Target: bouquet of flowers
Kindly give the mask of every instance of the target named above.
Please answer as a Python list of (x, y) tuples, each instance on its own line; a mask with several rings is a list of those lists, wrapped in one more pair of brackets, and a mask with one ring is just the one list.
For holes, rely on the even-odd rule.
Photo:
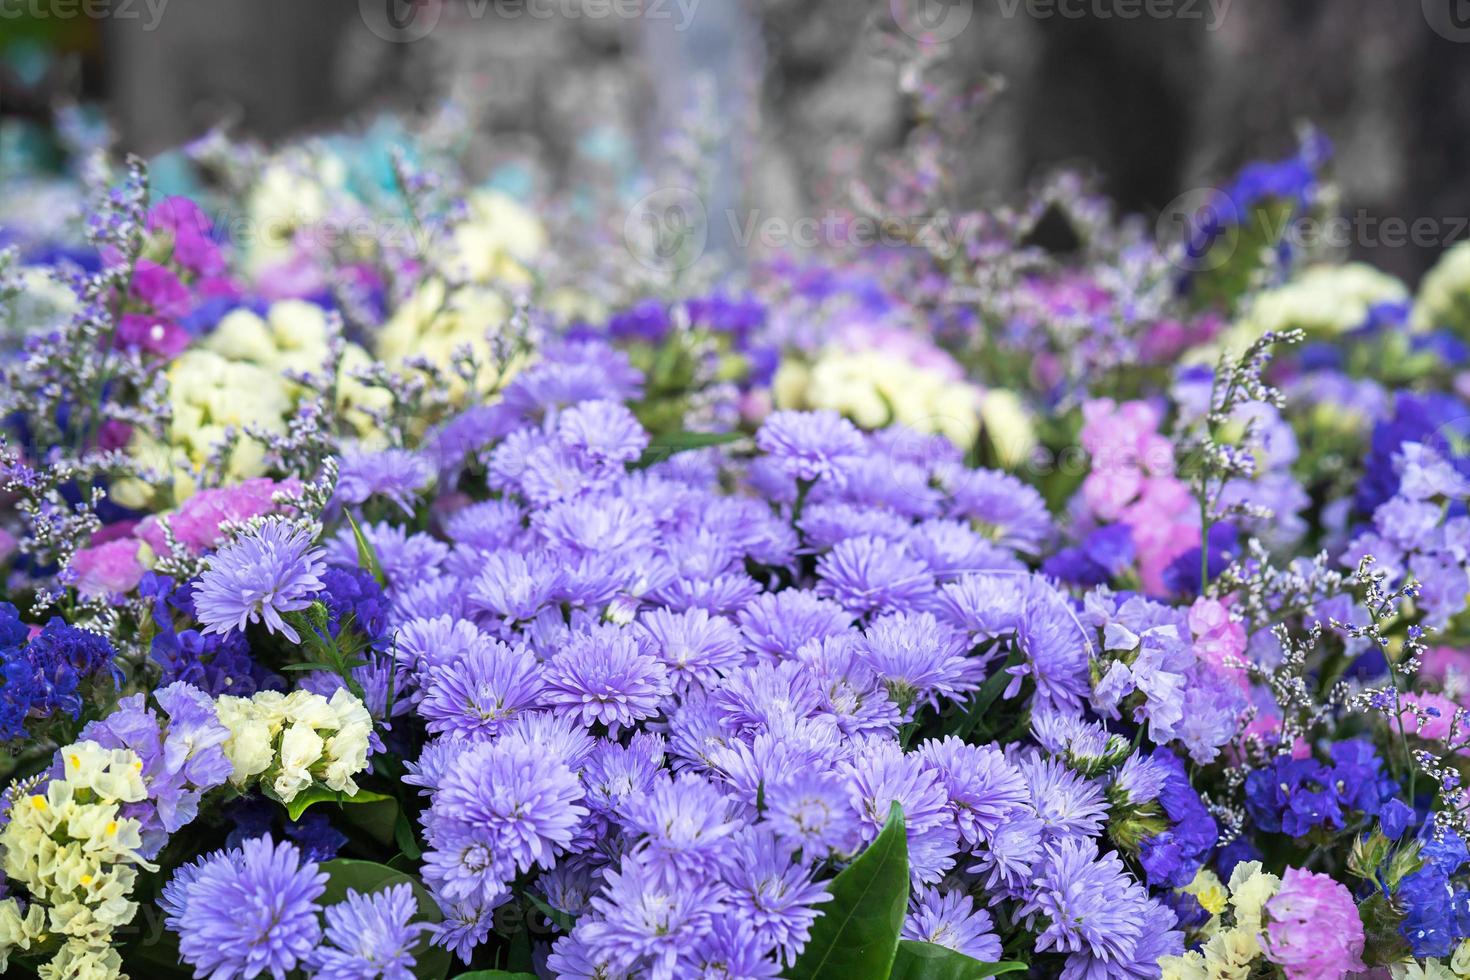
[[(1255, 164), (1187, 211), (1181, 234), (1152, 233), (1064, 174), (1015, 208), (978, 212), (942, 198), (942, 126), (919, 126), (888, 189), (857, 188), (848, 217), (881, 221), (897, 241), (768, 260), (744, 276), (722, 275), (666, 220), (638, 245), (550, 200), (530, 203), (470, 177), (435, 124), (265, 148), (210, 137), (186, 149), (186, 193), (160, 192), (143, 163), (90, 155), (70, 180), (50, 180), (51, 212), (10, 212), (0, 271), (4, 603), (1, 607), (0, 967), (49, 979), (135, 977), (973, 978), (1011, 972), (1070, 978), (1470, 977), (1470, 610), (1469, 245), (1451, 249), (1416, 291), (1387, 274), (1303, 247), (1286, 232), (1330, 207), (1329, 149), (1313, 134), (1290, 159)], [(917, 83), (931, 121), (954, 97)], [(1067, 249), (1040, 245), (1048, 226), (1064, 227)]]

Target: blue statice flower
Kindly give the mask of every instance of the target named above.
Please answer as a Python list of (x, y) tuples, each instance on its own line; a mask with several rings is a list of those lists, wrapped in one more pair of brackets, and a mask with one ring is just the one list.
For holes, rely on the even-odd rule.
[(374, 498), (382, 498), (398, 507), (405, 516), (413, 516), (416, 498), (433, 482), (436, 471), (432, 462), (421, 453), (395, 448), (372, 450), (354, 447), (343, 450), (339, 463), (340, 471), (333, 497), (335, 503), (349, 507), (358, 507)]
[(975, 908), (973, 897), (957, 889), (945, 892), (935, 888), (925, 888), (912, 897), (901, 935), (904, 939), (942, 946), (984, 963), (999, 962), (1002, 952), (1001, 940), (994, 932), (994, 920), (986, 910)]
[(1161, 748), (1155, 750), (1149, 760), (1166, 773), (1157, 798), (1169, 822), (1167, 830), (1142, 840), (1139, 855), (1149, 885), (1156, 887), (1181, 888), (1189, 884), (1206, 861), (1218, 838), (1218, 826), (1189, 780), (1182, 761), (1169, 750)]
[(1300, 837), (1319, 826), (1334, 830), (1342, 828), (1353, 811), (1376, 817), (1385, 803), (1397, 796), (1397, 785), (1383, 770), (1382, 761), (1369, 741), (1353, 738), (1330, 746), (1331, 764), (1312, 758), (1294, 758), (1279, 755), (1269, 766), (1252, 771), (1246, 778), (1246, 805), (1251, 817), (1262, 830)]
[(344, 622), (350, 618), (353, 629), (364, 637), (373, 648), (382, 649), (387, 640), (389, 605), (382, 588), (370, 572), (359, 567), (329, 567), (321, 573), (322, 590), (314, 597), (325, 605), (328, 615), (328, 631), (334, 637), (338, 636)]
[(310, 958), (318, 980), (411, 980), (416, 961), (412, 951), (422, 932), (430, 927), (426, 923), (410, 921), (419, 910), (411, 885), (403, 882), (369, 895), (350, 889), (343, 900), (326, 908), (324, 943)]
[(840, 485), (844, 481), (846, 466), (867, 452), (867, 445), (860, 431), (849, 421), (829, 409), (810, 412), (776, 411), (766, 418), (756, 436), (756, 444), (790, 480), (809, 483), (819, 481)]
[(226, 633), (244, 630), (248, 623), (263, 623), (270, 632), (279, 632), (292, 643), (300, 643), (299, 634), (282, 618), (282, 614), (308, 608), (314, 594), (322, 588), (323, 552), (312, 546), (310, 530), (280, 517), (269, 517), (254, 529), (245, 532), (210, 558), (193, 591), (194, 610), (206, 633)]
[(290, 843), (276, 843), (266, 836), (245, 842), (240, 848), (216, 852), (180, 870), (165, 889), (162, 904), (167, 913), (166, 924), (179, 935), (180, 957), (200, 975), (253, 977), (265, 971), (279, 977), (311, 961), (319, 946), (322, 934), (317, 900), (324, 892), (327, 876), (315, 863), (301, 861), (298, 849)]
[(1417, 443), (1429, 446), (1462, 474), (1470, 473), (1470, 460), (1452, 453), (1452, 444), (1463, 439), (1470, 428), (1470, 416), (1460, 399), (1445, 393), (1400, 391), (1394, 395), (1392, 414), (1377, 421), (1374, 426), (1369, 450), (1363, 461), (1363, 476), (1357, 487), (1354, 499), (1358, 512), (1368, 516), (1399, 492), (1401, 478), (1394, 461), (1406, 443)]
[(1088, 587), (1104, 585), (1132, 565), (1135, 554), (1131, 527), (1118, 522), (1092, 530), (1079, 546), (1063, 548), (1043, 561), (1042, 570), (1047, 575), (1072, 584)]
[(13, 605), (0, 602), (0, 670), (4, 683), (0, 688), (0, 739), (28, 738), (28, 723), (60, 713), (78, 720), (84, 707), (82, 685), (95, 679), (116, 683), (119, 675), (114, 663), (115, 651), (105, 636), (68, 625), (59, 617), (53, 617), (41, 631), (27, 642), (28, 628), (20, 622), (18, 613)]

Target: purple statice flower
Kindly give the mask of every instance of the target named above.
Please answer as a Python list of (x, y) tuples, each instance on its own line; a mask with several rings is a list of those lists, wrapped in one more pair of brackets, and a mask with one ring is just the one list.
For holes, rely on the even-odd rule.
[(1146, 892), (1128, 875), (1116, 853), (1099, 855), (1095, 841), (1070, 837), (1050, 845), (1034, 882), (1034, 892), (1019, 913), (1041, 916), (1035, 949), (1069, 954), (1063, 977), (1109, 976), (1142, 977), (1155, 975), (1157, 955), (1182, 951), (1182, 935), (1173, 929), (1176, 919), (1171, 911), (1149, 900)]
[(1157, 798), (1170, 824), (1163, 832), (1144, 839), (1140, 846), (1139, 860), (1150, 886), (1181, 888), (1188, 884), (1204, 864), (1219, 837), (1218, 826), (1189, 780), (1183, 762), (1167, 749), (1155, 749), (1150, 761), (1165, 774)]
[(266, 971), (279, 978), (309, 961), (319, 946), (322, 932), (317, 901), (325, 889), (327, 877), (315, 863), (301, 861), (298, 849), (291, 843), (276, 843), (267, 836), (245, 842), (239, 849), (215, 852), (181, 872), (166, 892), (165, 908), (169, 911), (168, 926), (178, 934), (181, 959), (201, 975), (254, 977)]
[(414, 514), (414, 500), (435, 478), (435, 469), (432, 463), (420, 453), (402, 449), (368, 450), (356, 447), (345, 450), (340, 457), (340, 472), (333, 499), (338, 504), (350, 507), (360, 506), (376, 496), (386, 499), (398, 507), (407, 518)]
[(534, 654), (522, 646), (513, 648), (498, 641), (482, 638), (458, 656), (435, 664), (422, 675), (419, 714), (426, 719), (428, 731), (435, 733), (454, 733), (473, 738), (495, 735), (509, 718), (538, 706), (542, 686), (541, 667)]
[(407, 882), (367, 895), (349, 889), (344, 900), (326, 908), (325, 943), (310, 958), (319, 980), (411, 980), (416, 962), (412, 950), (428, 924), (410, 922), (419, 909), (412, 888)]
[(766, 816), (771, 828), (788, 847), (816, 857), (831, 852), (848, 853), (856, 848), (860, 829), (857, 815), (851, 810), (845, 781), (835, 773), (818, 771), (796, 774), (774, 781), (765, 787)]
[(320, 577), (324, 569), (322, 549), (312, 547), (310, 530), (281, 517), (268, 517), (256, 528), (246, 532), (212, 556), (194, 588), (194, 606), (205, 633), (225, 633), (244, 630), (248, 623), (263, 623), (269, 631), (280, 633), (293, 643), (301, 642), (298, 633), (282, 618), (282, 614), (308, 608), (312, 596), (324, 586)]
[(646, 975), (652, 980), (674, 980), (680, 957), (691, 955), (704, 936), (711, 932), (717, 919), (727, 913), (727, 885), (704, 874), (683, 874), (666, 866), (654, 865), (635, 854), (625, 855), (618, 869), (604, 872), (605, 888), (592, 900), (593, 918), (580, 920), (572, 936), (581, 938), (595, 962), (606, 962), (614, 968), (607, 975)]
[(925, 888), (914, 897), (903, 926), (902, 938), (946, 947), (981, 962), (995, 962), (1000, 959), (1002, 948), (1000, 938), (995, 934), (993, 918), (983, 909), (975, 909), (972, 897), (958, 889), (944, 892), (934, 888)]
[(556, 855), (570, 844), (587, 809), (579, 804), (584, 792), (577, 777), (565, 763), (537, 747), (512, 739), (499, 742), (473, 744), (460, 753), (439, 777), (429, 810), (424, 817), (424, 832), (431, 849), (425, 855), (424, 879), (451, 901), (466, 900), (489, 907), (504, 897), (511, 879), (535, 866), (550, 867)]
[(935, 582), (926, 565), (911, 554), (905, 545), (868, 536), (844, 539), (817, 562), (818, 594), (836, 600), (855, 615), (866, 615), (880, 610), (912, 608), (927, 601), (935, 591)]
[(607, 400), (583, 401), (561, 413), (557, 420), (557, 437), (564, 446), (593, 463), (618, 466), (636, 461), (649, 443), (649, 436), (630, 410), (621, 403)]
[(845, 478), (845, 468), (852, 461), (866, 454), (867, 447), (861, 433), (852, 423), (829, 409), (811, 412), (777, 411), (767, 417), (756, 435), (756, 446), (776, 463), (789, 479), (807, 483), (819, 481), (840, 485)]
[(790, 964), (808, 941), (812, 924), (822, 912), (817, 906), (832, 899), (824, 885), (814, 882), (809, 868), (794, 859), (794, 850), (768, 830), (752, 829), (742, 834), (730, 854), (724, 879), (729, 888), (726, 904), (730, 916), (751, 926), (759, 945), (778, 949), (783, 962)]
[(972, 848), (990, 838), (1016, 814), (1031, 814), (1029, 789), (1021, 771), (995, 746), (966, 744), (953, 735), (940, 740), (932, 739), (920, 745), (917, 753), (925, 766), (935, 772), (948, 799), (948, 807), (962, 842)]
[(906, 709), (917, 703), (937, 704), (939, 697), (952, 698), (975, 688), (983, 677), (984, 659), (969, 659), (964, 636), (928, 612), (916, 613), (897, 612), (880, 617), (868, 626), (858, 646), (860, 659), (884, 681), (894, 701)]
[(746, 659), (739, 632), (729, 620), (701, 609), (690, 609), (682, 612), (654, 609), (642, 614), (635, 626), (647, 639), (647, 647), (664, 663), (673, 691), (677, 694), (692, 685), (711, 686), (725, 673), (743, 665)]
[(892, 802), (902, 805), (908, 839), (911, 879), (915, 887), (937, 883), (952, 866), (958, 849), (958, 834), (948, 809), (944, 790), (935, 772), (925, 766), (917, 755), (904, 753), (893, 740), (869, 737), (858, 749), (852, 760), (841, 764), (837, 769), (848, 778), (850, 804), (857, 813), (865, 841), (875, 838), (889, 818)]
[(677, 777), (657, 779), (646, 793), (628, 797), (622, 804), (619, 816), (626, 830), (641, 838), (637, 851), (650, 867), (666, 867), (687, 873), (702, 869), (710, 872), (719, 863), (739, 823), (734, 820), (730, 801), (716, 786), (697, 775), (684, 774)]
[(584, 725), (603, 724), (614, 734), (622, 728), (659, 713), (661, 699), (669, 693), (667, 670), (662, 661), (647, 651), (634, 632), (613, 626), (600, 626), (573, 635), (562, 650), (545, 663), (542, 673), (544, 688), (543, 700), (546, 705), (575, 713)]
[(967, 520), (981, 533), (1004, 546), (1029, 555), (1038, 555), (1053, 533), (1053, 524), (1043, 499), (1037, 491), (1010, 474), (989, 470), (967, 470), (952, 466), (943, 477), (950, 493), (949, 516)]

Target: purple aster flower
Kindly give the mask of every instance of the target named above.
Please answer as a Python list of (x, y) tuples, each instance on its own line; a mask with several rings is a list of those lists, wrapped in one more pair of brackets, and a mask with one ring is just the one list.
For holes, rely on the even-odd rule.
[(572, 555), (645, 553), (653, 549), (658, 538), (652, 517), (632, 502), (611, 494), (589, 494), (575, 499), (554, 503), (532, 514), (531, 523), (549, 547), (569, 551)]
[(575, 712), (584, 725), (605, 724), (614, 735), (620, 728), (658, 714), (661, 699), (670, 692), (664, 663), (646, 651), (633, 631), (611, 626), (602, 626), (572, 636), (565, 647), (544, 665), (545, 704)]
[(863, 615), (885, 609), (908, 608), (925, 603), (935, 591), (935, 582), (925, 563), (912, 556), (903, 544), (865, 536), (846, 539), (838, 544), (817, 562), (818, 594), (837, 600), (851, 612)]
[(341, 453), (339, 479), (333, 495), (335, 502), (347, 506), (358, 506), (375, 497), (382, 497), (395, 504), (407, 516), (413, 516), (415, 499), (433, 480), (436, 474), (433, 464), (421, 454), (404, 449), (366, 450), (357, 446)]
[(970, 745), (950, 735), (942, 740), (929, 740), (920, 746), (917, 753), (925, 766), (935, 772), (948, 799), (948, 807), (962, 841), (972, 848), (991, 837), (1013, 816), (1030, 812), (1030, 792), (1021, 771), (993, 745)]
[(510, 740), (502, 742), (475, 744), (465, 750), (441, 776), (429, 810), (424, 817), (425, 836), (432, 849), (425, 856), (424, 877), (448, 898), (490, 906), (503, 897), (514, 876), (535, 866), (550, 867), (556, 855), (570, 844), (587, 809), (579, 804), (584, 792), (576, 775), (563, 762), (536, 747)]
[(960, 693), (974, 689), (983, 676), (984, 659), (968, 659), (964, 637), (948, 625), (940, 623), (931, 612), (911, 613), (900, 612), (882, 616), (869, 625), (858, 647), (862, 661), (883, 679), (895, 701), (906, 710), (917, 702), (937, 704), (939, 697), (954, 698)]
[(663, 737), (646, 732), (637, 732), (626, 746), (613, 741), (600, 740), (589, 756), (580, 774), (586, 790), (586, 803), (596, 812), (607, 814), (621, 809), (625, 801), (641, 799), (652, 790), (658, 777), (662, 775), (665, 758)]
[(944, 791), (934, 771), (925, 767), (917, 755), (903, 753), (895, 741), (870, 737), (851, 760), (837, 767), (848, 779), (850, 804), (857, 813), (866, 841), (875, 838), (889, 818), (892, 802), (902, 805), (908, 838), (911, 880), (915, 886), (937, 883), (953, 865), (958, 848), (958, 834), (950, 816)]
[(965, 574), (958, 580), (943, 586), (936, 602), (936, 614), (969, 633), (974, 641), (989, 639), (1015, 632), (1020, 626), (1029, 593), (1030, 578), (1024, 575), (992, 573)]
[(794, 774), (765, 786), (766, 818), (773, 831), (790, 847), (814, 856), (823, 856), (830, 852), (849, 853), (856, 849), (860, 829), (857, 816), (849, 804), (846, 781), (836, 773), (818, 771)]
[(591, 902), (596, 918), (580, 921), (574, 936), (580, 935), (595, 958), (610, 963), (616, 971), (628, 974), (645, 971), (650, 980), (674, 980), (679, 959), (692, 953), (705, 935), (711, 931), (717, 918), (725, 915), (727, 888), (722, 882), (704, 875), (681, 875), (676, 871), (652, 865), (633, 854), (624, 857), (618, 870), (605, 871), (605, 887)]
[(760, 664), (732, 672), (711, 694), (711, 704), (724, 727), (729, 731), (752, 737), (760, 732), (788, 726), (793, 720), (809, 718), (821, 709), (821, 698), (811, 674), (797, 662), (785, 661), (776, 665)]
[(456, 543), (467, 545), (481, 551), (491, 551), (509, 546), (518, 539), (523, 529), (525, 515), (521, 507), (512, 501), (503, 499), (492, 499), (471, 504), (455, 511), (444, 518), (444, 532)]
[(1052, 520), (1042, 497), (1036, 490), (1010, 474), (989, 470), (967, 470), (951, 467), (945, 478), (951, 497), (949, 516), (966, 519), (981, 533), (1002, 545), (1030, 555), (1039, 554), (1053, 532)]
[(819, 711), (835, 719), (839, 730), (850, 737), (865, 733), (890, 734), (896, 732), (904, 717), (899, 706), (892, 698), (881, 677), (868, 665), (861, 648), (861, 637), (852, 630), (841, 634), (808, 642), (796, 651), (796, 657), (807, 670), (816, 684), (821, 703)]
[(523, 647), (511, 648), (498, 641), (487, 639), (476, 644), (455, 659), (432, 666), (421, 681), (422, 695), (418, 712), (426, 719), (428, 731), (436, 733), (450, 732), (473, 737), (496, 735), (508, 718), (537, 706), (541, 688), (541, 667), (533, 653)]
[(1011, 897), (1016, 897), (1026, 892), (1031, 881), (1033, 869), (1042, 859), (1045, 828), (1040, 820), (1028, 808), (986, 834), (985, 846), (978, 853), (979, 862), (966, 870), (981, 875), (985, 887), (991, 891)]
[(170, 926), (179, 934), (180, 957), (201, 975), (254, 977), (266, 971), (279, 978), (310, 960), (322, 939), (317, 900), (324, 891), (327, 877), (315, 863), (302, 863), (298, 849), (290, 843), (275, 844), (268, 836), (248, 841), (236, 850), (216, 852), (181, 874), (185, 881), (169, 895)]
[(901, 542), (909, 537), (912, 527), (909, 520), (889, 510), (840, 502), (811, 504), (806, 507), (797, 523), (809, 548), (817, 550), (827, 550), (846, 538), (866, 535)]
[(541, 608), (551, 602), (562, 588), (563, 573), (559, 571), (550, 555), (544, 552), (525, 555), (510, 551), (496, 551), (484, 556), (482, 572), (469, 585), (467, 602), (470, 608), (507, 622), (531, 620)]
[(968, 573), (998, 570), (1017, 572), (1024, 570), (1024, 566), (1013, 553), (979, 534), (961, 520), (932, 519), (914, 526), (905, 537), (912, 553), (926, 563), (939, 581), (949, 581)]
[(412, 888), (408, 883), (400, 883), (368, 896), (350, 889), (343, 901), (326, 908), (325, 945), (319, 948), (311, 958), (318, 980), (411, 980), (416, 962), (412, 950), (428, 924), (410, 922), (419, 909)]
[(771, 980), (780, 976), (781, 967), (772, 956), (768, 944), (762, 942), (753, 928), (744, 921), (725, 917), (716, 920), (707, 934), (688, 952), (681, 956), (676, 971), (677, 976), (713, 980), (728, 978), (732, 980)]
[(811, 412), (777, 411), (768, 416), (755, 436), (757, 447), (772, 458), (791, 479), (807, 482), (823, 480), (840, 485), (844, 478), (845, 467), (853, 460), (863, 455), (867, 448), (861, 432), (851, 423), (832, 410)]
[(726, 906), (732, 917), (751, 926), (757, 940), (764, 948), (777, 948), (784, 963), (792, 963), (810, 937), (810, 927), (821, 913), (817, 906), (832, 899), (825, 886), (813, 881), (808, 867), (794, 860), (794, 851), (768, 830), (750, 829), (741, 835), (731, 852), (724, 879), (729, 888)]
[(557, 420), (557, 435), (562, 444), (591, 461), (599, 464), (620, 465), (636, 461), (648, 444), (649, 437), (632, 412), (621, 403), (605, 400), (585, 401), (561, 413)]
[(972, 897), (958, 889), (944, 892), (934, 888), (925, 888), (916, 895), (904, 923), (902, 937), (909, 940), (931, 943), (951, 949), (981, 962), (997, 962), (1001, 957), (1001, 941), (994, 931), (993, 919), (985, 909), (975, 909)]
[(503, 744), (514, 742), (531, 747), (561, 762), (574, 771), (582, 770), (598, 743), (576, 719), (555, 711), (543, 710), (519, 713), (502, 727), (498, 740)]
[(1048, 841), (1069, 837), (1086, 838), (1097, 836), (1109, 810), (1103, 791), (1097, 783), (1071, 771), (1063, 762), (1033, 754), (1019, 759), (1019, 768), (1026, 781), (1032, 803), (1045, 828), (1045, 836)]
[(637, 851), (647, 865), (690, 873), (698, 869), (710, 870), (718, 863), (739, 823), (732, 819), (732, 805), (719, 788), (697, 775), (686, 774), (675, 778), (658, 778), (647, 793), (631, 796), (624, 800), (619, 816), (629, 832), (643, 837)]
[(312, 546), (310, 530), (280, 517), (268, 517), (255, 529), (245, 532), (210, 558), (194, 589), (194, 607), (205, 633), (226, 633), (232, 630), (243, 631), (248, 623), (262, 622), (272, 632), (281, 632), (292, 644), (301, 642), (298, 633), (284, 621), (281, 614), (308, 608), (313, 594), (322, 588), (323, 552)]
[(852, 625), (852, 616), (837, 603), (803, 589), (788, 589), (757, 596), (735, 616), (748, 646), (757, 653), (772, 659), (781, 659), (791, 655), (808, 641), (845, 634)]
[[(449, 552), (448, 546), (425, 533), (410, 533), (401, 527), (384, 522), (363, 524), (360, 529), (375, 554), (392, 589), (413, 584), (435, 576)], [(326, 559), (329, 564), (346, 568), (355, 568), (359, 566), (358, 547), (351, 529), (343, 527), (326, 544)]]
[(655, 609), (641, 615), (635, 627), (647, 638), (647, 646), (665, 664), (673, 691), (677, 694), (693, 685), (709, 686), (717, 682), (723, 674), (744, 664), (746, 658), (740, 635), (729, 620), (721, 616), (712, 616), (703, 609), (690, 609), (681, 613), (663, 609)]

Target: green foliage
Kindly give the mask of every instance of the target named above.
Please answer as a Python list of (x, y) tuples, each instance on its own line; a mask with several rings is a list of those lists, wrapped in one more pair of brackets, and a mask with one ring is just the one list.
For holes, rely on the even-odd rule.
[(903, 940), (899, 944), (895, 961), (890, 976), (890, 980), (974, 980), (1027, 969), (1026, 964), (1015, 961), (984, 963), (942, 946), (925, 942)]

